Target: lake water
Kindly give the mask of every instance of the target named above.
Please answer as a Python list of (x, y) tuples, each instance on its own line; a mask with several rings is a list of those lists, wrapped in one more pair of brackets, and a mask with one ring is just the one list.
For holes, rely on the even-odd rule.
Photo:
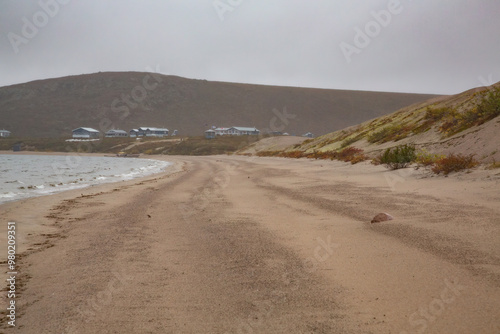
[(121, 181), (145, 176), (163, 171), (173, 163), (163, 161), (133, 158), (96, 157), (82, 156), (29, 155), (0, 155), (0, 203), (38, 196), (46, 195), (67, 190), (82, 188), (97, 184)]

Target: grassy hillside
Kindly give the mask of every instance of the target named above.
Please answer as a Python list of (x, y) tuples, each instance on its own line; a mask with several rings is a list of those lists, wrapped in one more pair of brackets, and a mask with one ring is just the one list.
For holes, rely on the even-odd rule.
[(10, 151), (15, 144), (19, 144), (22, 151), (47, 152), (66, 152), (89, 153), (104, 153), (115, 154), (119, 152), (123, 152), (131, 154), (140, 154), (151, 155), (156, 154), (179, 155), (203, 155), (230, 154), (249, 145), (254, 143), (264, 136), (220, 136), (214, 139), (208, 140), (201, 136), (196, 137), (180, 138), (164, 138), (160, 139), (156, 138), (141, 138), (139, 141), (134, 138), (105, 138), (95, 141), (71, 141), (69, 142), (61, 138), (4, 138), (0, 139), (0, 150)]
[(309, 131), (317, 135), (325, 134), (397, 110), (402, 107), (429, 99), (432, 95), (353, 91), (284, 87), (215, 82), (137, 72), (120, 72), (116, 73), (100, 73), (42, 80), (0, 88), (0, 128), (8, 129), (16, 137), (70, 137), (72, 129), (82, 126), (93, 127), (101, 131), (114, 127), (126, 130), (140, 126), (166, 127), (172, 130), (178, 129), (180, 135), (201, 135), (208, 126), (250, 126), (300, 135)]
[(393, 113), (364, 122), (360, 124), (337, 131), (288, 147), (284, 150), (276, 151), (262, 147), (259, 154), (263, 156), (322, 157), (326, 158), (336, 156), (347, 148), (361, 150), (362, 154), (374, 157), (382, 153), (388, 148), (408, 144), (435, 154), (453, 154), (472, 155), (481, 162), (494, 162), (500, 160), (500, 82), (493, 86), (473, 89), (457, 95), (436, 98), (417, 104), (403, 108)]

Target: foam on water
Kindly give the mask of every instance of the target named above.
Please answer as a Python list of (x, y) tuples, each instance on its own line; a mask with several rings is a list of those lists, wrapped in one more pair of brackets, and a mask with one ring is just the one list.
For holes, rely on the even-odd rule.
[(47, 195), (63, 191), (82, 188), (103, 183), (116, 182), (145, 176), (160, 172), (172, 164), (168, 162), (148, 159), (101, 157), (75, 156), (13, 155), (0, 155), (0, 203), (38, 196)]

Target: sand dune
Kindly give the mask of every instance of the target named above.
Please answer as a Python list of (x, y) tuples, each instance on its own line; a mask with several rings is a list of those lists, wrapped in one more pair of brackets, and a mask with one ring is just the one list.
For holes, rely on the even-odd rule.
[[(498, 172), (490, 171), (456, 174), (447, 178), (432, 178), (416, 170), (390, 171), (363, 163), (354, 166), (338, 162), (226, 156), (212, 157), (167, 157), (176, 164), (169, 172), (144, 179), (112, 184), (6, 204), (1, 207), (4, 221), (16, 221), (19, 228), (22, 257), (20, 266), (17, 327), (11, 332), (30, 333), (430, 333), (500, 333), (500, 247)], [(370, 220), (379, 212), (389, 212), (395, 220), (370, 225)], [(2, 238), (6, 235), (2, 223)]]

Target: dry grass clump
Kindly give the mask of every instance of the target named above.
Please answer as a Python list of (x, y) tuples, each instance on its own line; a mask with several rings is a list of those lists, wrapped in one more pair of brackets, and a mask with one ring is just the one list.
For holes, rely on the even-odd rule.
[(256, 153), (257, 156), (262, 157), (276, 157), (283, 152), (279, 151), (260, 151)]
[(300, 151), (291, 151), (287, 152), (284, 152), (278, 156), (289, 158), (294, 158), (296, 159), (301, 158), (305, 156), (304, 152)]
[(355, 164), (362, 161), (367, 160), (368, 158), (365, 154), (364, 156), (363, 150), (358, 148), (352, 147), (348, 147), (337, 153), (337, 155), (336, 159), (346, 162), (351, 162), (351, 164)]
[(451, 154), (447, 157), (443, 157), (435, 162), (431, 170), (437, 174), (444, 173), (442, 174), (447, 175), (452, 172), (456, 172), (470, 169), (476, 167), (479, 163), (474, 157), (474, 155)]
[(306, 159), (307, 158), (314, 159), (320, 159), (325, 160), (323, 159), (328, 159), (332, 160), (336, 158), (336, 152), (334, 151), (323, 151), (323, 152), (314, 150), (313, 152), (305, 154)]
[(418, 152), (417, 152), (415, 161), (418, 165), (420, 167), (428, 167), (433, 165), (439, 160), (444, 158), (445, 156), (444, 155), (436, 154), (429, 153), (427, 150), (423, 149)]
[(293, 158), (297, 159), (299, 158), (306, 157), (306, 156), (304, 152), (295, 150), (296, 151), (286, 151), (288, 152), (280, 151), (261, 151), (256, 153), (257, 156), (262, 157), (278, 157)]
[(491, 170), (500, 168), (500, 162), (493, 161), (495, 162), (492, 163), (488, 166), (487, 166), (486, 170), (487, 169)]

